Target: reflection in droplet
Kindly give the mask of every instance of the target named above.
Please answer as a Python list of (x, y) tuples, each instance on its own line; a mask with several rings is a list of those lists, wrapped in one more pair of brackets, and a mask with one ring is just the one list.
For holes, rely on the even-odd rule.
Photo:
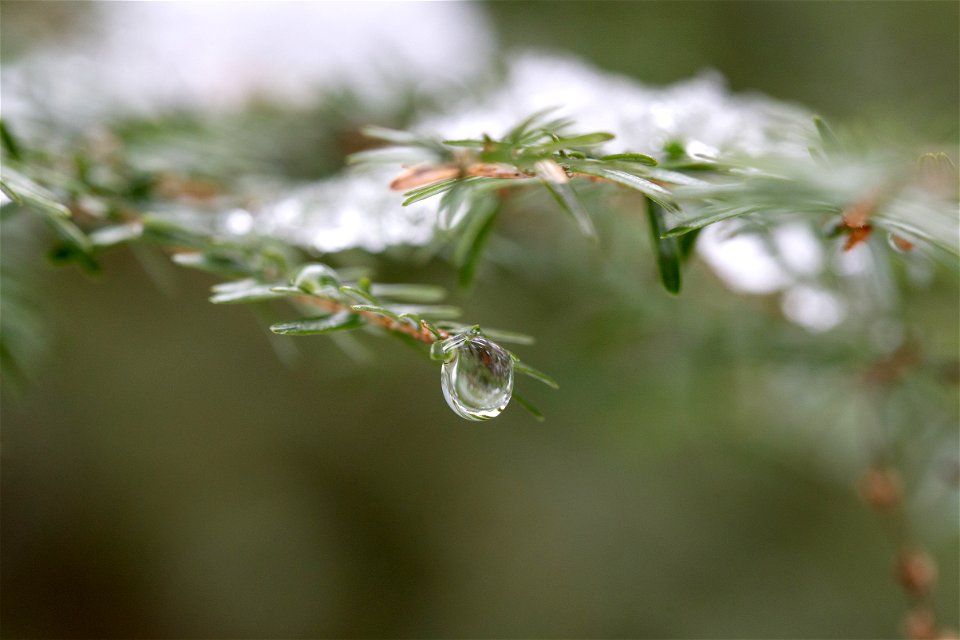
[(512, 356), (501, 347), (481, 336), (480, 331), (472, 330), (443, 342), (442, 347), (445, 361), (442, 366), (441, 385), (445, 399), (453, 411), (465, 419), (478, 421), (496, 417), (504, 410), (511, 399), (514, 379), (514, 366)]

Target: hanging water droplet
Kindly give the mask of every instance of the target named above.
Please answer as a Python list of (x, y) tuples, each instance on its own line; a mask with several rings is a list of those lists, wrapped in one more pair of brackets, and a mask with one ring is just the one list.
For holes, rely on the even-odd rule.
[(441, 386), (445, 399), (453, 411), (465, 419), (478, 421), (496, 417), (504, 410), (511, 399), (514, 379), (514, 364), (511, 355), (501, 347), (483, 337), (476, 328), (440, 343), (444, 360), (441, 373)]

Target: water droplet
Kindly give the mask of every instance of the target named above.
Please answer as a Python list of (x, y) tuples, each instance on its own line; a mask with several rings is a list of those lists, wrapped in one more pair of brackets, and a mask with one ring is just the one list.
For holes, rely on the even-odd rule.
[(292, 286), (299, 288), (310, 293), (316, 293), (325, 287), (340, 287), (339, 275), (327, 265), (318, 263), (312, 263), (303, 266), (294, 276), (291, 281)]
[(478, 421), (496, 417), (504, 410), (511, 399), (514, 379), (514, 364), (511, 355), (501, 347), (483, 337), (476, 328), (443, 341), (441, 348), (444, 356), (441, 374), (441, 386), (445, 399), (453, 411), (465, 419)]

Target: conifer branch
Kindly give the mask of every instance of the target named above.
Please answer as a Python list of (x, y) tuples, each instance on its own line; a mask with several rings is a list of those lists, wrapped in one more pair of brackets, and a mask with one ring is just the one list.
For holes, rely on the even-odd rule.
[[(509, 190), (541, 184), (588, 237), (595, 236), (594, 226), (572, 183), (576, 179), (624, 187), (640, 192), (650, 204), (652, 242), (656, 252), (663, 285), (671, 293), (679, 292), (682, 261), (674, 240), (718, 222), (737, 218), (766, 219), (791, 215), (815, 215), (833, 220), (833, 235), (842, 237), (845, 252), (866, 240), (874, 230), (885, 230), (898, 250), (911, 251), (918, 243), (945, 253), (953, 264), (960, 255), (960, 240), (956, 231), (957, 214), (956, 169), (945, 153), (924, 153), (911, 165), (895, 158), (853, 153), (820, 117), (813, 119), (818, 138), (810, 140), (809, 157), (714, 158), (690, 154), (674, 140), (665, 147), (661, 159), (639, 153), (603, 154), (601, 146), (615, 137), (607, 132), (567, 133), (570, 121), (552, 119), (543, 112), (532, 115), (498, 140), (486, 134), (476, 139), (444, 140), (377, 128), (366, 129), (368, 135), (389, 143), (387, 147), (354, 155), (353, 162), (374, 162), (383, 157), (394, 162), (406, 152), (412, 160), (390, 184), (391, 189), (405, 192), (404, 206), (440, 195), (440, 219), (450, 227), (470, 228), (468, 221), (490, 196), (501, 197)], [(696, 237), (690, 236), (685, 252), (691, 249)]]
[[(538, 187), (545, 189), (586, 236), (596, 237), (595, 225), (574, 184), (585, 181), (638, 192), (648, 212), (651, 241), (663, 285), (671, 294), (680, 292), (684, 264), (702, 228), (737, 217), (768, 225), (787, 215), (813, 215), (833, 222), (833, 235), (842, 236), (845, 251), (866, 240), (877, 228), (887, 231), (899, 251), (928, 246), (955, 258), (960, 252), (956, 235), (956, 189), (948, 178), (953, 168), (945, 154), (926, 154), (910, 170), (902, 162), (851, 153), (822, 120), (814, 121), (820, 139), (811, 142), (810, 157), (715, 158), (690, 153), (674, 140), (657, 156), (628, 152), (605, 154), (601, 147), (615, 137), (607, 132), (569, 133), (571, 122), (539, 111), (497, 139), (485, 134), (473, 139), (446, 140), (381, 128), (367, 128), (364, 132), (389, 146), (353, 154), (351, 164), (410, 160), (389, 186), (404, 193), (404, 206), (439, 197), (438, 223), (459, 233), (454, 259), (461, 271), (461, 285), (471, 282), (506, 196), (512, 189)], [(4, 210), (31, 209), (52, 227), (59, 239), (50, 256), (58, 262), (75, 262), (89, 272), (98, 270), (97, 254), (110, 247), (143, 241), (162, 246), (178, 264), (228, 277), (228, 282), (215, 286), (211, 301), (219, 305), (285, 298), (309, 317), (273, 325), (272, 331), (288, 336), (374, 328), (427, 346), (450, 339), (474, 325), (452, 323), (459, 311), (435, 303), (443, 296), (437, 288), (375, 284), (366, 277), (346, 277), (329, 266), (312, 262), (303, 250), (281, 240), (258, 236), (241, 239), (143, 212), (171, 197), (207, 198), (211, 192), (209, 185), (200, 192), (171, 175), (143, 175), (114, 160), (99, 168), (88, 158), (71, 173), (47, 153), (26, 149), (4, 123), (2, 138), (5, 155), (0, 188), (9, 200)], [(100, 171), (114, 174), (108, 189), (90, 179)], [(99, 208), (87, 205), (93, 195)], [(181, 186), (171, 192), (172, 180)]]

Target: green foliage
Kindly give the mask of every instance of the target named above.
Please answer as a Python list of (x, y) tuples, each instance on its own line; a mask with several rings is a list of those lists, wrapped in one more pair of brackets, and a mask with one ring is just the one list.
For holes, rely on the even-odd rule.
[(347, 331), (360, 328), (364, 323), (360, 315), (344, 311), (316, 318), (310, 318), (275, 324), (269, 328), (273, 332), (282, 335), (311, 335), (331, 333), (339, 331)]
[(670, 293), (675, 294), (679, 293), (681, 286), (681, 252), (678, 240), (672, 236), (666, 236), (665, 212), (659, 203), (650, 200), (647, 206), (653, 245), (661, 281), (665, 289)]
[[(514, 191), (544, 188), (587, 238), (598, 238), (597, 225), (574, 184), (597, 185), (593, 190), (609, 196), (624, 188), (637, 197), (620, 199), (616, 205), (632, 213), (646, 211), (652, 249), (663, 288), (673, 295), (681, 290), (682, 270), (703, 227), (737, 217), (764, 228), (801, 214), (852, 232), (866, 222), (851, 226), (850, 208), (866, 207), (870, 225), (951, 256), (960, 254), (956, 230), (956, 194), (942, 189), (945, 155), (927, 155), (913, 169), (899, 158), (853, 155), (821, 118), (813, 122), (819, 139), (811, 141), (812, 158), (692, 158), (678, 141), (666, 142), (660, 157), (630, 152), (604, 154), (603, 145), (614, 138), (607, 132), (571, 133), (571, 121), (550, 116), (551, 110), (531, 115), (497, 140), (485, 134), (475, 139), (445, 140), (382, 127), (366, 127), (363, 133), (388, 145), (355, 153), (350, 163), (408, 163), (391, 186), (404, 192), (404, 206), (438, 198), (438, 224), (452, 241), (452, 260), (459, 270), (459, 284), (465, 288), (473, 284), (486, 249)], [(364, 274), (336, 268), (287, 243), (265, 236), (228, 237), (206, 227), (148, 213), (170, 198), (160, 187), (166, 175), (135, 170), (121, 159), (103, 160), (79, 150), (72, 165), (64, 165), (46, 151), (25, 148), (3, 122), (0, 131), (5, 157), (0, 188), (10, 201), (3, 206), (4, 219), (23, 210), (36, 215), (54, 230), (57, 241), (50, 256), (58, 262), (74, 261), (89, 272), (98, 269), (97, 254), (112, 247), (147, 242), (162, 247), (178, 265), (207, 271), (228, 280), (214, 286), (210, 300), (216, 304), (243, 304), (282, 301), (291, 304), (302, 316), (270, 326), (279, 335), (309, 335), (362, 330), (399, 337), (424, 351), (475, 326), (456, 322), (460, 309), (441, 304), (445, 292), (436, 286), (373, 282)], [(556, 381), (512, 356), (514, 370), (556, 388)], [(484, 334), (494, 340), (530, 344), (530, 337), (486, 328)], [(537, 416), (542, 415), (525, 400), (519, 402)]]

